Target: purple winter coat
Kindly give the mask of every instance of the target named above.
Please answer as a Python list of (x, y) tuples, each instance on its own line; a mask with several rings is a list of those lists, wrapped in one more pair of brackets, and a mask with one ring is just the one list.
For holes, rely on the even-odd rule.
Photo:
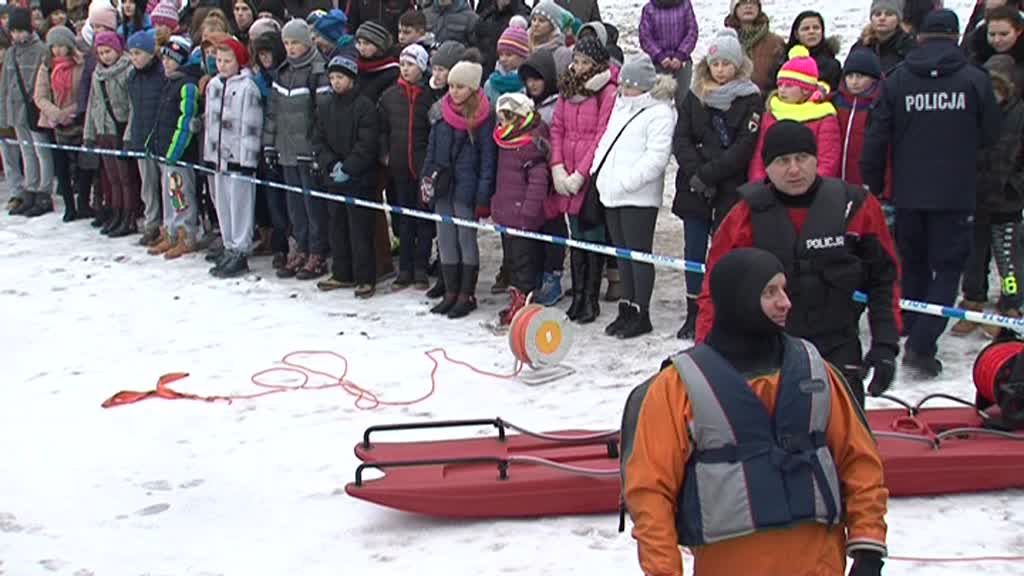
[(590, 173), (597, 146), (605, 130), (613, 109), (617, 91), (617, 70), (609, 74), (610, 79), (598, 93), (581, 101), (560, 98), (555, 105), (551, 128), (551, 141), (552, 147), (550, 163), (552, 167), (563, 164), (568, 175), (577, 172), (585, 177), (585, 183), (579, 193), (572, 196), (550, 195), (545, 203), (546, 219), (552, 219), (561, 214), (577, 215), (581, 209), (586, 192), (591, 188)]
[(538, 118), (538, 123), (532, 131), (533, 143), (514, 149), (498, 148), (497, 179), (496, 191), (491, 200), (492, 219), (499, 225), (531, 231), (539, 231), (546, 221), (544, 204), (552, 188), (550, 171), (547, 164), (550, 149), (549, 130), (546, 124)]
[(698, 25), (690, 0), (651, 0), (643, 7), (639, 28), (639, 39), (641, 47), (657, 66), (666, 58), (677, 58), (684, 62), (691, 60), (691, 54), (695, 47), (698, 37)]

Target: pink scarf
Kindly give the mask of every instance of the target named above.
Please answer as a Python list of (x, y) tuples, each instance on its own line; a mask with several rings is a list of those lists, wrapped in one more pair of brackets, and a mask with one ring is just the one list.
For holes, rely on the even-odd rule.
[(455, 103), (450, 94), (445, 95), (442, 102), (442, 115), (444, 120), (456, 130), (469, 132), (471, 128), (474, 130), (481, 125), (487, 118), (490, 112), (491, 104), (482, 89), (478, 89), (476, 96), (478, 100), (478, 105), (471, 126), (463, 114), (463, 106)]
[(51, 89), (54, 95), (54, 101), (58, 106), (63, 108), (74, 99), (73, 88), (73, 79), (76, 63), (72, 57), (59, 57), (53, 59), (51, 75)]

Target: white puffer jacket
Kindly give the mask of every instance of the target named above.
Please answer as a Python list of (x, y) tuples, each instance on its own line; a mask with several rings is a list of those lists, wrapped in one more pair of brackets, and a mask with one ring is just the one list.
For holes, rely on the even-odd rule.
[(203, 159), (216, 165), (218, 170), (256, 170), (260, 159), (264, 112), (261, 95), (249, 69), (244, 67), (240, 73), (225, 80), (219, 75), (210, 80), (206, 87), (205, 138), (203, 149)]
[[(601, 167), (596, 183), (604, 207), (660, 207), (663, 199), (665, 173), (672, 151), (672, 142), (677, 116), (674, 104), (675, 79), (660, 74), (654, 88), (648, 92), (632, 98), (618, 94), (608, 125), (596, 149), (592, 172)], [(611, 150), (612, 142), (621, 131), (622, 133)], [(626, 126), (627, 122), (639, 113), (636, 118)]]

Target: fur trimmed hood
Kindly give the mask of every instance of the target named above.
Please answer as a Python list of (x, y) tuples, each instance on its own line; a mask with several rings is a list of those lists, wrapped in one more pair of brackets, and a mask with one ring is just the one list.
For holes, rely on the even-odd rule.
[(650, 93), (651, 97), (656, 100), (669, 101), (673, 101), (677, 85), (677, 82), (674, 77), (664, 74), (659, 74), (655, 84)]

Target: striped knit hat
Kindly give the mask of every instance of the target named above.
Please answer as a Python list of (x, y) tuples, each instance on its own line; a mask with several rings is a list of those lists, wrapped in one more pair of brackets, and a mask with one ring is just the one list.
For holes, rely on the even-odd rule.
[(155, 7), (150, 15), (151, 21), (154, 26), (163, 25), (170, 29), (172, 33), (176, 31), (179, 25), (179, 16), (178, 11), (173, 2), (169, 1), (162, 1)]
[(497, 53), (510, 53), (520, 56), (525, 59), (530, 56), (529, 37), (526, 29), (514, 26), (509, 26), (502, 34), (497, 43)]
[(801, 45), (796, 45), (788, 52), (788, 59), (777, 74), (777, 82), (778, 86), (794, 85), (808, 91), (815, 91), (819, 89), (819, 73), (816, 61), (811, 57), (807, 48)]

